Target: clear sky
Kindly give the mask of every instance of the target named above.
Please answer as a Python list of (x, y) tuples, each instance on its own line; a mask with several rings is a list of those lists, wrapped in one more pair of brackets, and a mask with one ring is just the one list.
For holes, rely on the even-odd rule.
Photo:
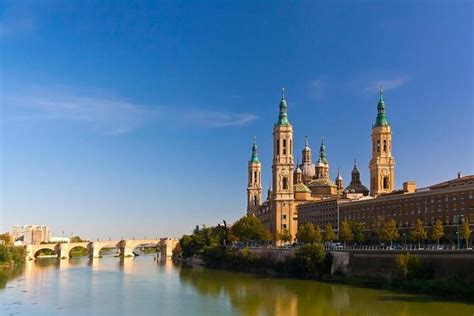
[(246, 177), (253, 136), (257, 137), (263, 168), (264, 193), (270, 181), (272, 128), (277, 119), (281, 87), (285, 87), (290, 121), (294, 127), (295, 158), (299, 158), (306, 134), (314, 151), (318, 149), (321, 137), (325, 137), (331, 177), (335, 177), (339, 165), (347, 185), (354, 157), (358, 160), (363, 182), (368, 186), (371, 124), (375, 122), (379, 85), (384, 84), (386, 106), (393, 133), (393, 153), (396, 160), (396, 187), (408, 180), (415, 180), (419, 187), (454, 178), (458, 172), (474, 174), (473, 1), (215, 1), (31, 1), (0, 1), (1, 79), (1, 230), (9, 230), (12, 224), (48, 224), (55, 235), (75, 233), (91, 239), (154, 236), (178, 236), (199, 224), (215, 225), (224, 219), (231, 222), (244, 214), (246, 206)]

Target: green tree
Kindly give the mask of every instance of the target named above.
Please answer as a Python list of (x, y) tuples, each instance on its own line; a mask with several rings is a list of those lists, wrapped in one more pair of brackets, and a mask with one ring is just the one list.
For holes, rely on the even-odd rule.
[(292, 236), (287, 229), (283, 229), (281, 233), (279, 233), (279, 240), (283, 242), (283, 243), (287, 243), (292, 241)]
[(315, 225), (315, 242), (320, 243), (322, 242), (322, 235), (321, 230), (319, 226), (320, 225)]
[(300, 225), (297, 232), (296, 237), (298, 241), (298, 242), (305, 243), (312, 243), (316, 242), (317, 237), (316, 235), (316, 231), (314, 226), (312, 222), (307, 222), (305, 223)]
[(383, 235), (384, 225), (385, 222), (383, 217), (381, 216), (377, 216), (375, 220), (373, 222), (372, 227), (378, 237), (379, 245), (381, 241)]
[(297, 261), (301, 263), (302, 266), (305, 271), (303, 272), (303, 276), (307, 278), (318, 278), (319, 274), (320, 267), (324, 260), (325, 254), (323, 246), (319, 243), (306, 243), (301, 248), (296, 251), (295, 256)]
[(8, 233), (2, 233), (4, 234), (0, 234), (0, 240), (3, 240), (5, 245), (10, 245), (12, 241), (11, 239), (11, 235)]
[(389, 241), (390, 241), (391, 248), (393, 244), (393, 240), (398, 240), (400, 235), (396, 226), (396, 221), (392, 219), (384, 223), (381, 233), (381, 239)]
[(461, 227), (460, 234), (461, 238), (465, 240), (466, 242), (466, 248), (470, 247), (469, 246), (469, 239), (472, 232), (470, 228), (470, 225), (468, 220), (466, 218), (465, 220)]
[(437, 244), (439, 248), (439, 244), (440, 238), (442, 238), (444, 235), (444, 229), (443, 222), (439, 219), (437, 220), (436, 220), (435, 224), (432, 229), (431, 232), (431, 237), (432, 239), (437, 241)]
[(8, 263), (12, 260), (12, 256), (10, 252), (6, 246), (4, 245), (0, 245), (0, 263)]
[(347, 242), (352, 242), (354, 238), (354, 236), (349, 223), (348, 221), (344, 220), (341, 224), (339, 231), (339, 236), (340, 240), (344, 242), (344, 244), (345, 246)]
[(74, 236), (70, 238), (70, 242), (73, 243), (86, 241), (84, 240), (79, 236)]
[(362, 223), (353, 221), (348, 223), (350, 223), (350, 226), (354, 236), (354, 241), (360, 243), (364, 242), (365, 240), (365, 233), (364, 235), (365, 225)]
[(335, 233), (331, 224), (332, 223), (328, 223), (326, 226), (325, 236), (325, 241), (327, 241), (331, 242), (337, 240), (337, 237)]
[(414, 242), (418, 242), (418, 248), (422, 247), (421, 246), (421, 241), (423, 241), (427, 239), (427, 235), (426, 231), (423, 226), (423, 221), (422, 221), (419, 219), (417, 219), (413, 228), (410, 232), (410, 237)]
[(261, 242), (262, 241), (269, 241), (273, 239), (270, 232), (261, 222), (258, 218), (252, 215), (246, 215), (233, 224), (231, 230), (232, 233), (238, 240), (246, 242), (255, 241)]

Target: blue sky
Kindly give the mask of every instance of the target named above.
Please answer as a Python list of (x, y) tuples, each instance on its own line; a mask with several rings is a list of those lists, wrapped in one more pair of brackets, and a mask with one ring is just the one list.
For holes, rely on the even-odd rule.
[(358, 160), (363, 182), (367, 185), (371, 125), (375, 120), (379, 85), (383, 83), (389, 121), (392, 125), (397, 187), (407, 180), (415, 180), (420, 187), (455, 177), (458, 171), (474, 174), (473, 3), (469, 1), (334, 1), (330, 2), (264, 1), (151, 1), (139, 2), (99, 1), (0, 1), (1, 83), (1, 230), (8, 230), (14, 224), (36, 223), (49, 225), (55, 235), (75, 233), (90, 239), (153, 236), (178, 236), (198, 224), (214, 225), (223, 219), (230, 222), (244, 214), (246, 199), (246, 172), (253, 136), (257, 136), (266, 192), (271, 176), (271, 133), (277, 118), (281, 87), (286, 87), (290, 122), (294, 125), (295, 151), (300, 153), (307, 134), (314, 152), (324, 135), (333, 179), (339, 165), (347, 185), (354, 157)]

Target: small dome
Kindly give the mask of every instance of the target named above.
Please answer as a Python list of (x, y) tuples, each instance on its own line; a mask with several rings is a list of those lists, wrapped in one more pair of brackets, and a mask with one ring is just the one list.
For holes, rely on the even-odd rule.
[(315, 166), (318, 167), (324, 167), (326, 166), (321, 159), (322, 158), (319, 158)]
[(294, 192), (299, 193), (303, 192), (304, 193), (311, 193), (311, 191), (306, 185), (302, 183), (299, 183), (294, 185)]
[(302, 171), (299, 166), (298, 168), (297, 166), (297, 170), (296, 168), (295, 173), (300, 174), (301, 173), (302, 175)]
[(336, 185), (329, 179), (323, 178), (319, 178), (321, 179), (316, 179), (311, 181), (308, 185), (308, 187), (327, 186), (336, 187)]

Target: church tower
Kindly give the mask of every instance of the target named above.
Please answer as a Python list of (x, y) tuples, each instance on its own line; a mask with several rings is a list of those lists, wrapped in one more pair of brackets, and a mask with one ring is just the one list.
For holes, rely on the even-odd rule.
[(282, 96), (279, 108), (279, 117), (277, 122), (274, 126), (273, 133), (273, 150), (272, 177), (272, 185), (273, 189), (272, 196), (272, 224), (271, 231), (274, 236), (286, 229), (294, 238), (297, 227), (295, 209), (294, 207), (293, 176), (294, 163), (293, 158), (293, 126), (288, 122), (287, 107), (283, 88), (282, 90)]
[(380, 93), (380, 97), (377, 108), (378, 112), (375, 125), (372, 128), (372, 158), (369, 165), (370, 173), (370, 194), (375, 197), (381, 194), (389, 193), (394, 190), (394, 170), (395, 160), (391, 153), (392, 145), (391, 132), (391, 128), (386, 116), (383, 95), (383, 90), (381, 86)]
[(258, 157), (258, 153), (256, 141), (254, 137), (254, 143), (252, 149), (252, 154), (251, 159), (248, 164), (248, 180), (247, 195), (248, 199), (247, 206), (247, 214), (251, 214), (257, 211), (261, 204), (261, 193), (262, 189), (261, 182), (261, 164)]

